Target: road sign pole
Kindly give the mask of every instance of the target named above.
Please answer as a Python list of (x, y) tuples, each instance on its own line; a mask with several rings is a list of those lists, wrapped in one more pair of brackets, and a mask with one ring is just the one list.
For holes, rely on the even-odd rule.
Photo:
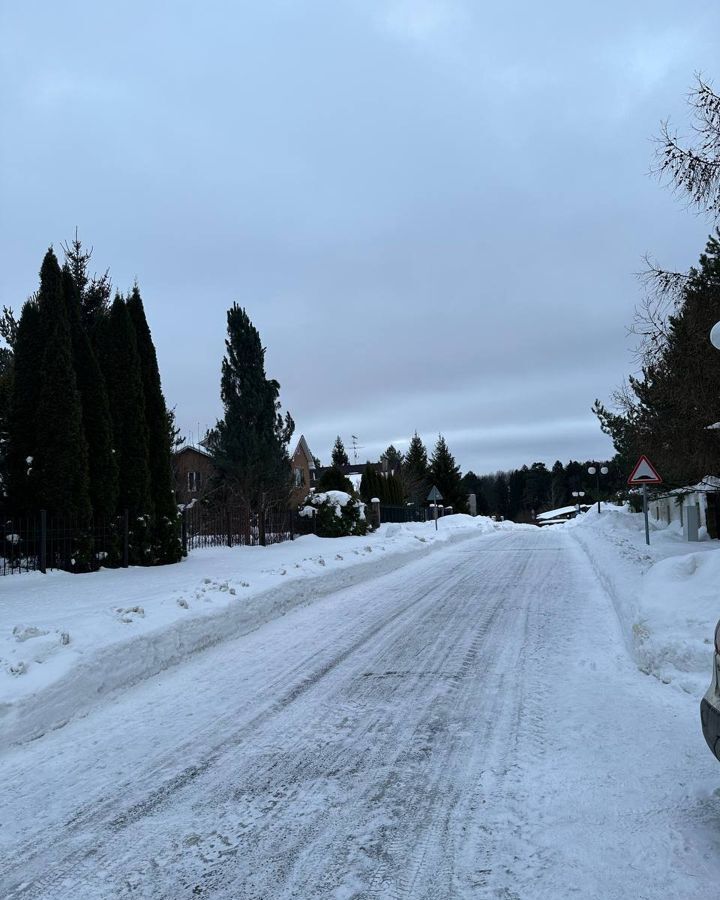
[(643, 509), (645, 524), (645, 533), (646, 543), (649, 547), (650, 544), (649, 529), (648, 504), (647, 499), (647, 485), (643, 484), (642, 488), (643, 494)]
[(436, 532), (438, 529), (438, 525), (437, 521), (438, 517), (438, 510), (437, 501), (434, 505), (434, 517)]

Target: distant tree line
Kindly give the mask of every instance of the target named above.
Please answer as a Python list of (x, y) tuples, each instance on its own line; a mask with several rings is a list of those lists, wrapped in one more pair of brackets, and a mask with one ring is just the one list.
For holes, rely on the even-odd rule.
[[(427, 506), (427, 497), (434, 484), (443, 496), (443, 506), (452, 506), (454, 512), (468, 513), (467, 498), (460, 469), (443, 436), (439, 435), (430, 458), (420, 436), (416, 432), (409, 442), (408, 451), (404, 455), (391, 444), (380, 457), (381, 472), (376, 464), (368, 462), (364, 465), (358, 493), (364, 502), (369, 503), (377, 497), (383, 505), (402, 505), (410, 503), (419, 506)], [(341, 469), (350, 463), (343, 442), (338, 435), (331, 452), (332, 465), (322, 474), (318, 484), (318, 490), (342, 490), (348, 493), (355, 493), (354, 487)]]
[(646, 290), (631, 329), (639, 338), (637, 353), (640, 374), (630, 376), (608, 405), (596, 399), (593, 409), (604, 432), (612, 438), (617, 453), (616, 464), (628, 473), (641, 453), (648, 455), (670, 487), (695, 483), (707, 475), (720, 473), (720, 430), (714, 426), (720, 422), (720, 352), (711, 345), (709, 337), (712, 326), (720, 320), (720, 230), (716, 229), (720, 211), (720, 96), (700, 78), (689, 98), (696, 141), (693, 147), (682, 144), (667, 125), (663, 127), (658, 146), (656, 172), (700, 211), (717, 223), (696, 266), (685, 272), (669, 272), (650, 260), (643, 275)]
[(108, 274), (90, 277), (88, 267), (92, 251), (86, 251), (77, 237), (65, 249), (62, 267), (51, 247), (41, 263), (39, 289), (24, 304), (18, 319), (10, 309), (4, 308), (0, 330), (7, 346), (0, 351), (0, 474), (2, 478), (2, 505), (6, 515), (38, 514), (39, 509), (80, 529), (123, 515), (127, 509), (130, 519), (130, 558), (135, 565), (177, 561), (181, 554), (171, 473), (171, 446), (175, 432), (172, 412), (168, 410), (163, 396), (156, 354), (137, 283), (128, 295), (114, 294)]
[(490, 515), (518, 522), (532, 522), (538, 513), (574, 505), (579, 501), (571, 493), (585, 491), (582, 503), (594, 503), (598, 498), (596, 476), (587, 474), (590, 466), (608, 466), (609, 474), (600, 476), (600, 499), (605, 500), (616, 499), (618, 492), (625, 489), (624, 474), (615, 462), (569, 461), (565, 466), (558, 459), (549, 470), (543, 462), (536, 462), (529, 466), (525, 465), (517, 469), (478, 476), (472, 470), (463, 477), (462, 482), (465, 492), (476, 494), (477, 512), (482, 515)]

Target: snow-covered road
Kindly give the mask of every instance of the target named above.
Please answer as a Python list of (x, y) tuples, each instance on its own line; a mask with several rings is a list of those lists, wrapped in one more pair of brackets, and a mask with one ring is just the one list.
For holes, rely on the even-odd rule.
[(566, 530), (524, 530), (466, 540), (399, 569), (293, 610), (240, 638), (219, 645), (103, 704), (86, 717), (0, 757), (0, 896), (16, 898), (270, 898), (523, 898), (717, 898), (720, 878), (720, 770), (702, 742), (695, 705), (678, 691), (640, 673), (629, 658), (611, 603), (599, 588), (583, 551)]

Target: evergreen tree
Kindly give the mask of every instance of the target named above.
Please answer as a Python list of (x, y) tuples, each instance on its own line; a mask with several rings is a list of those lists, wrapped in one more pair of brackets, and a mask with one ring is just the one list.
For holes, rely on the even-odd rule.
[(63, 274), (51, 248), (44, 258), (40, 274), (41, 279), (37, 302), (44, 334), (44, 349), (41, 359), (42, 382), (36, 409), (35, 449), (31, 469), (36, 501), (52, 515), (59, 515), (83, 523), (89, 520), (91, 513), (88, 468), (88, 452), (82, 426), (82, 409), (73, 362), (72, 341), (65, 297)]
[(360, 486), (360, 494), (361, 498), (365, 503), (370, 504), (375, 497), (384, 503), (384, 482), (382, 477), (378, 472), (376, 466), (368, 461), (365, 466), (362, 475)]
[(90, 500), (94, 515), (101, 519), (107, 519), (115, 514), (117, 506), (118, 484), (118, 471), (112, 444), (112, 421), (104, 378), (86, 330), (82, 322), (78, 285), (67, 263), (63, 269), (64, 294), (72, 339), (73, 363), (77, 385), (81, 400), (83, 432), (88, 450), (88, 468)]
[(381, 479), (384, 483), (383, 488), (384, 502), (390, 505), (398, 506), (403, 505), (405, 501), (402, 480), (397, 474), (388, 474)]
[(0, 348), (0, 496), (7, 491), (7, 451), (8, 447), (13, 381), (13, 364), (14, 360), (12, 351), (8, 348)]
[(173, 490), (170, 424), (169, 416), (162, 390), (155, 349), (147, 322), (139, 289), (136, 283), (127, 302), (127, 309), (134, 331), (140, 364), (145, 404), (145, 420), (148, 437), (148, 463), (150, 478), (150, 491), (154, 516), (153, 529), (158, 559), (163, 562), (172, 562), (180, 560), (181, 548), (177, 534), (177, 509)]
[(82, 408), (72, 364), (72, 348), (69, 330), (58, 323), (53, 329), (47, 343), (43, 364), (44, 380), (37, 409), (38, 425), (32, 469), (37, 502), (52, 516), (59, 516), (84, 525), (91, 517), (88, 470), (88, 452), (82, 426)]
[(118, 293), (107, 316), (99, 321), (97, 334), (101, 365), (105, 379), (113, 428), (113, 446), (118, 469), (118, 510), (128, 509), (135, 522), (140, 516), (151, 516), (153, 512), (150, 477), (147, 430), (142, 372), (133, 325), (123, 298)]
[(454, 513), (467, 513), (467, 499), (463, 489), (460, 469), (451, 453), (443, 436), (439, 435), (430, 463), (430, 477), (433, 483), (439, 490), (443, 497), (443, 505), (452, 506)]
[(553, 509), (557, 509), (567, 505), (567, 489), (565, 477), (565, 470), (560, 460), (556, 460), (551, 471), (551, 493), (549, 503), (549, 508)]
[(317, 487), (318, 491), (323, 492), (333, 490), (342, 491), (351, 495), (355, 495), (355, 491), (352, 483), (342, 472), (337, 466), (331, 466), (324, 471), (318, 480)]
[(24, 304), (19, 321), (13, 356), (13, 381), (8, 414), (8, 440), (6, 464), (7, 492), (11, 509), (15, 513), (35, 512), (39, 508), (32, 473), (32, 463), (26, 462), (36, 454), (37, 434), (37, 413), (43, 381), (42, 362), (45, 350), (45, 334), (37, 300), (32, 298)]
[(504, 472), (498, 472), (494, 480), (492, 495), (490, 506), (493, 515), (500, 519), (504, 519), (508, 518), (509, 509), (508, 498), (508, 478)]
[(69, 269), (76, 287), (78, 301), (80, 308), (80, 318), (92, 342), (94, 340), (95, 330), (99, 322), (109, 312), (112, 287), (108, 271), (100, 276), (95, 275), (91, 277), (88, 272), (88, 266), (93, 252), (92, 248), (86, 251), (78, 237), (76, 229), (75, 239), (68, 244), (63, 245), (66, 265)]
[(349, 465), (349, 459), (343, 443), (339, 435), (338, 435), (333, 446), (331, 455), (332, 465), (338, 467)]
[(533, 511), (537, 513), (546, 506), (550, 491), (552, 476), (543, 462), (535, 462), (526, 471), (523, 504), (524, 510), (531, 516)]
[(403, 476), (405, 483), (406, 494), (410, 500), (418, 505), (424, 504), (430, 489), (427, 451), (416, 431), (410, 441), (408, 449), (403, 462)]
[(642, 452), (650, 456), (667, 483), (681, 485), (696, 482), (705, 476), (719, 471), (717, 435), (706, 427), (720, 419), (720, 354), (709, 346), (708, 333), (720, 316), (720, 232), (709, 238), (698, 269), (692, 270), (682, 291), (680, 303), (674, 313), (668, 317), (664, 336), (652, 360), (644, 366), (641, 376), (629, 379), (629, 388), (616, 396), (620, 411), (614, 414), (596, 400), (594, 409), (603, 430), (612, 437), (617, 453), (617, 463), (628, 470)]
[(403, 456), (391, 443), (379, 459), (383, 463), (384, 469), (388, 474), (399, 475), (402, 468)]
[(209, 437), (209, 446), (220, 473), (220, 481), (229, 493), (255, 511), (263, 511), (274, 503), (286, 504), (291, 490), (291, 469), (287, 446), (295, 426), (289, 413), (283, 419), (280, 410), (278, 381), (266, 378), (264, 362), (265, 352), (257, 332), (244, 309), (234, 304), (228, 312), (228, 336), (226, 340), (226, 354), (222, 364), (221, 396), (225, 413)]

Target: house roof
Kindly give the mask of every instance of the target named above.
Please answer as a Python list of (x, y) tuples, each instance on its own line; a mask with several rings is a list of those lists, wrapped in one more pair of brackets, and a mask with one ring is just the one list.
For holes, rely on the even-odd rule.
[(202, 456), (208, 458), (212, 458), (212, 455), (205, 449), (197, 445), (186, 445), (179, 449), (180, 450), (173, 451), (173, 456), (179, 456), (187, 452), (193, 451)]
[(295, 447), (291, 455), (291, 459), (295, 457), (300, 449), (305, 455), (308, 460), (311, 469), (315, 467), (314, 458), (311, 452), (304, 435), (301, 434)]

